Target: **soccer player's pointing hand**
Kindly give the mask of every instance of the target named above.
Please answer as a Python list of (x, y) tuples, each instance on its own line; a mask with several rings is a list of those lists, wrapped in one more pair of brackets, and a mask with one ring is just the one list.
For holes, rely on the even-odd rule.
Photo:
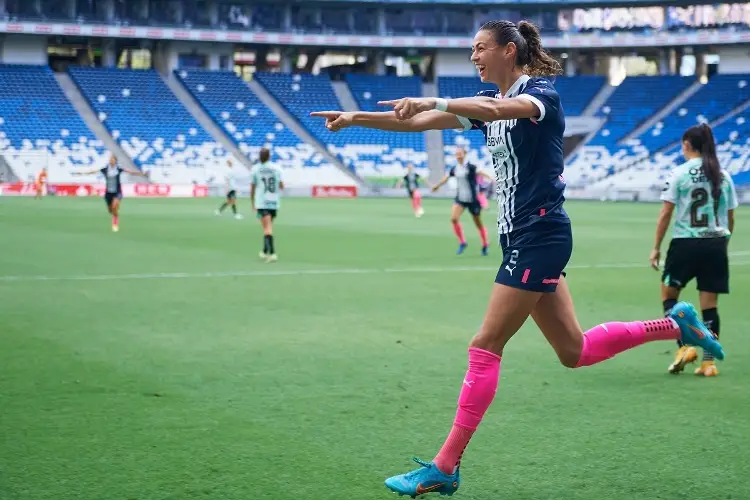
[(325, 126), (329, 131), (336, 132), (352, 125), (353, 118), (353, 114), (349, 112), (335, 111), (319, 111), (317, 112), (311, 112), (310, 116), (326, 118)]
[(377, 103), (380, 105), (392, 107), (396, 116), (400, 120), (407, 120), (422, 112), (429, 111), (435, 109), (436, 101), (434, 98), (404, 98), (396, 100), (380, 101)]

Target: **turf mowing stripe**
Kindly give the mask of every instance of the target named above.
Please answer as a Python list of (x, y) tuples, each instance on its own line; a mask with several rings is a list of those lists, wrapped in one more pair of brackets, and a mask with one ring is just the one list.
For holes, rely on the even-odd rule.
[[(402, 268), (331, 268), (327, 269), (269, 270), (216, 272), (190, 273), (192, 272), (127, 274), (50, 276), (51, 275), (9, 276), (0, 276), (0, 282), (60, 281), (96, 281), (129, 280), (182, 279), (249, 277), (299, 276), (312, 275), (380, 274), (385, 273), (399, 274), (414, 273), (497, 271), (497, 267), (491, 266), (457, 266), (455, 267), (424, 267)], [(649, 264), (639, 263), (614, 263), (612, 264), (575, 265), (566, 266), (566, 269), (584, 270), (589, 269), (647, 268)], [(731, 263), (732, 267), (750, 265), (750, 261)]]

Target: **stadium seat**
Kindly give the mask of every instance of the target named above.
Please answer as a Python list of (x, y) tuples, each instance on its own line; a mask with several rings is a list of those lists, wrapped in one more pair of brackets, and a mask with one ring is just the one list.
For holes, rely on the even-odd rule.
[(47, 167), (50, 182), (67, 181), (72, 168), (102, 166), (106, 163), (107, 154), (100, 141), (96, 139), (62, 91), (50, 68), (45, 66), (0, 65), (0, 152), (20, 179), (25, 181), (32, 180), (42, 167)]
[(170, 90), (157, 72), (150, 70), (95, 69), (70, 67), (69, 73), (108, 130), (138, 167), (151, 172), (153, 181), (178, 183), (203, 182), (214, 176), (215, 171), (223, 168), (229, 153), (203, 129)]
[[(605, 78), (597, 76), (587, 76), (565, 77), (561, 76), (554, 79), (553, 83), (561, 97), (566, 116), (579, 116), (591, 100), (599, 91), (605, 82)], [(450, 166), (453, 162), (452, 157), (457, 145), (462, 145), (470, 150), (470, 158), (486, 166), (490, 164), (490, 159), (481, 133), (450, 130), (444, 130), (443, 135), (445, 152), (448, 157), (446, 165)], [(451, 98), (472, 96), (483, 90), (497, 90), (494, 85), (482, 83), (478, 77), (440, 77), (438, 81), (440, 97)]]
[(269, 146), (273, 148), (274, 160), (285, 169), (285, 183), (292, 187), (315, 184), (351, 184), (352, 180), (338, 168), (325, 161), (312, 145), (305, 143), (290, 130), (282, 124), (278, 118), (234, 72), (191, 70), (176, 70), (175, 73), (182, 83), (221, 129), (228, 135), (244, 154), (251, 158), (256, 158), (260, 147)]
[[(327, 75), (272, 73), (256, 73), (257, 80), (317, 139), (345, 164), (364, 177), (392, 177), (402, 175), (406, 164), (410, 162), (419, 168), (427, 167), (427, 156), (423, 133), (398, 133), (359, 128), (346, 129), (337, 133), (328, 132), (321, 119), (310, 117), (309, 112), (317, 110), (342, 109)], [(416, 79), (400, 79), (393, 77), (368, 76), (364, 78), (355, 77), (353, 93), (360, 103), (371, 101), (367, 106), (373, 106), (381, 97), (394, 95), (382, 87), (384, 77), (394, 86), (401, 95), (421, 95), (421, 87)]]

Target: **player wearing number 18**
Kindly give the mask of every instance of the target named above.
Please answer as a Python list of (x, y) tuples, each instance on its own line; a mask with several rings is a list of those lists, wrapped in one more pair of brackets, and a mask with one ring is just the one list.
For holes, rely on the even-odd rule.
[[(719, 338), (718, 294), (729, 293), (728, 240), (734, 229), (734, 211), (738, 204), (734, 186), (730, 175), (721, 169), (717, 158), (713, 133), (707, 124), (690, 127), (684, 134), (682, 140), (682, 152), (687, 161), (674, 170), (661, 195), (663, 204), (657, 223), (655, 247), (650, 256), (651, 266), (658, 270), (661, 244), (675, 209), (676, 213), (672, 239), (667, 254), (662, 275), (661, 296), (665, 314), (669, 314), (679, 299), (680, 292), (692, 279), (696, 279), (704, 323)], [(675, 359), (668, 369), (670, 373), (677, 374), (683, 371), (685, 365), (698, 359), (696, 349), (678, 342), (679, 348)], [(718, 372), (712, 354), (704, 350), (703, 363), (694, 371), (697, 376), (716, 376)]]
[(273, 221), (277, 216), (280, 205), (280, 192), (284, 187), (281, 168), (270, 162), (270, 149), (262, 148), (259, 154), (259, 162), (251, 170), (251, 200), (253, 210), (257, 210), (257, 217), (261, 221), (264, 237), (264, 244), (259, 256), (267, 262), (274, 262), (278, 260), (275, 250), (272, 227)]

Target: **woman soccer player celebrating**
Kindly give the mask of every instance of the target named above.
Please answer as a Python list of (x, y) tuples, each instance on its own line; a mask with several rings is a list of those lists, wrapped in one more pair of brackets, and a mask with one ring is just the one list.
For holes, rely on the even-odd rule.
[(425, 213), (421, 205), (421, 195), (419, 191), (421, 176), (416, 172), (413, 164), (407, 164), (407, 172), (401, 180), (397, 181), (396, 188), (400, 188), (402, 185), (406, 187), (407, 193), (411, 200), (414, 213), (416, 217), (420, 217)]
[(462, 254), (468, 245), (465, 239), (463, 229), (460, 223), (460, 217), (465, 209), (468, 209), (479, 232), (482, 242), (482, 255), (486, 256), (488, 252), (488, 241), (487, 230), (484, 226), (481, 217), (482, 206), (479, 197), (478, 177), (484, 176), (491, 182), (491, 177), (478, 169), (476, 165), (466, 162), (466, 151), (460, 146), (455, 153), (457, 164), (431, 189), (434, 193), (452, 177), (456, 178), (457, 184), (456, 196), (451, 212), (451, 221), (455, 233), (459, 241), (458, 255)]
[(497, 84), (501, 93), (485, 91), (474, 97), (445, 100), (437, 98), (406, 98), (382, 103), (393, 107), (393, 111), (380, 113), (328, 111), (312, 113), (326, 119), (326, 127), (333, 131), (354, 126), (409, 132), (451, 128), (478, 129), (485, 134), (496, 176), (499, 212), (498, 226), (504, 261), (497, 273), (483, 322), (470, 344), (468, 370), (462, 383), (455, 420), (446, 441), (431, 463), (419, 461), (420, 467), (408, 473), (388, 478), (384, 483), (392, 491), (413, 497), (430, 492), (453, 494), (459, 487), (459, 464), (462, 455), (493, 399), (497, 388), (504, 346), (530, 315), (565, 365), (572, 368), (593, 365), (646, 342), (680, 339), (687, 344), (700, 345), (722, 359), (724, 355), (720, 344), (699, 319), (693, 307), (686, 303), (677, 303), (668, 317), (649, 321), (609, 322), (583, 332), (576, 317), (571, 296), (563, 271), (571, 255), (572, 239), (570, 220), (563, 208), (563, 145), (564, 117), (558, 94), (547, 77), (561, 72), (559, 64), (543, 50), (537, 27), (527, 22), (491, 21), (482, 26), (474, 38), (471, 58), (483, 81)]
[(122, 189), (121, 174), (124, 172), (136, 176), (148, 178), (148, 173), (124, 168), (119, 166), (115, 156), (111, 155), (107, 166), (101, 169), (79, 172), (73, 172), (73, 175), (90, 175), (96, 173), (100, 173), (105, 176), (106, 184), (106, 189), (104, 198), (109, 212), (112, 216), (112, 231), (115, 232), (119, 231), (119, 210), (122, 197)]
[[(677, 214), (662, 276), (661, 297), (665, 313), (669, 313), (678, 301), (681, 290), (695, 277), (704, 324), (719, 338), (718, 294), (729, 293), (728, 240), (734, 229), (734, 211), (738, 205), (734, 184), (729, 174), (721, 170), (716, 154), (715, 142), (711, 128), (705, 124), (690, 127), (682, 136), (682, 151), (687, 162), (676, 168), (661, 195), (663, 205), (657, 221), (655, 246), (650, 255), (650, 263), (654, 269), (659, 270), (660, 248), (674, 211), (677, 207)], [(698, 359), (696, 349), (678, 342), (679, 348), (675, 359), (668, 369), (670, 373), (677, 374), (683, 371), (685, 365)], [(703, 376), (717, 376), (718, 372), (711, 350), (704, 350), (702, 365), (693, 373)]]

